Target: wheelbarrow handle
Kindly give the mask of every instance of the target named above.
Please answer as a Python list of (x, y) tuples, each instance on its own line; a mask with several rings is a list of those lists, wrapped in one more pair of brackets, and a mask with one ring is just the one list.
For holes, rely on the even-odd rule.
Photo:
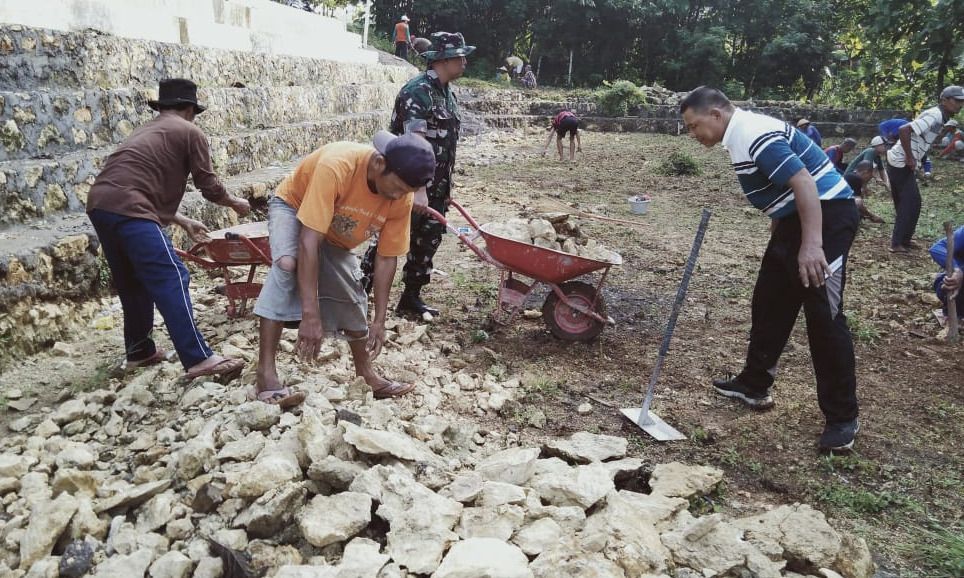
[[(430, 207), (424, 207), (422, 210), (440, 223), (450, 232), (455, 235), (475, 253), (479, 258), (500, 268), (503, 266), (491, 257), (488, 253), (484, 251), (475, 243), (456, 227), (451, 224), (441, 213)], [(455, 206), (466, 218), (474, 228), (478, 231), (479, 227), (476, 222), (469, 217), (462, 207), (450, 199), (449, 203)]]

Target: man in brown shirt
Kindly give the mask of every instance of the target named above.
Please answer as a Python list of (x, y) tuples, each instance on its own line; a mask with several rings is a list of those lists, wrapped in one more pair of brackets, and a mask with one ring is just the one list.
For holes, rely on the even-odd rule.
[(251, 208), (246, 200), (231, 195), (213, 172), (208, 140), (192, 120), (207, 108), (198, 103), (195, 83), (187, 79), (167, 79), (160, 82), (159, 98), (148, 102), (149, 106), (160, 113), (156, 118), (137, 128), (110, 156), (88, 194), (87, 212), (98, 236), (123, 308), (127, 368), (156, 364), (168, 357), (165, 351), (157, 349), (152, 337), (155, 304), (164, 319), (176, 351), (188, 378), (210, 375), (237, 375), (244, 365), (244, 361), (213, 354), (196, 327), (188, 288), (190, 279), (187, 269), (174, 253), (172, 244), (161, 228), (173, 223), (179, 224), (195, 242), (208, 240), (208, 229), (203, 224), (177, 213), (189, 175), (207, 200), (232, 209), (239, 215), (246, 215)]

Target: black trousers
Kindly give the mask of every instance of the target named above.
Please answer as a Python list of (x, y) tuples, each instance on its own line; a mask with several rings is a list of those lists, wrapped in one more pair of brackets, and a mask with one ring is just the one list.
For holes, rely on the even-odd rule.
[(404, 42), (395, 42), (395, 54), (396, 56), (407, 60), (408, 56), (408, 43)]
[(891, 240), (891, 244), (906, 246), (910, 243), (915, 232), (921, 209), (921, 196), (914, 171), (903, 167), (894, 167), (887, 165), (887, 169), (896, 216)]
[(844, 264), (820, 287), (805, 288), (799, 278), (797, 257), (801, 242), (801, 225), (797, 214), (782, 219), (772, 235), (762, 261), (752, 300), (752, 322), (746, 364), (739, 378), (744, 385), (763, 394), (773, 385), (779, 359), (785, 347), (802, 306), (805, 314), (810, 350), (816, 378), (819, 405), (828, 423), (850, 422), (858, 415), (853, 342), (842, 308), (847, 256), (859, 224), (859, 214), (853, 199), (821, 201), (823, 220), (823, 249), (829, 264), (842, 255)]

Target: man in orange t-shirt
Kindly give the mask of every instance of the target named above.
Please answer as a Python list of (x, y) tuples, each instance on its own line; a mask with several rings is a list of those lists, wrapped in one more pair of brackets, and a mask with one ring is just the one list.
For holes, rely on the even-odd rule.
[(409, 18), (404, 14), (394, 26), (395, 55), (403, 59), (407, 59), (408, 51), (408, 47), (412, 45), (412, 40), (410, 35)]
[[(397, 397), (414, 389), (414, 384), (401, 383), (384, 378), (376, 372), (370, 361), (380, 353), (385, 340), (385, 325), (388, 297), (399, 257), (408, 253), (410, 221), (414, 191), (430, 182), (435, 172), (435, 154), (427, 140), (415, 134), (397, 136), (382, 130), (375, 137), (373, 146), (348, 142), (331, 143), (313, 152), (279, 185), (268, 205), (269, 237), (273, 262), (253, 312), (260, 318), (259, 366), (257, 372), (257, 399), (285, 407), (301, 403), (305, 396), (282, 386), (276, 367), (277, 349), (284, 324), (299, 324), (295, 353), (304, 360), (315, 360), (324, 336), (348, 340), (357, 375), (364, 378), (377, 398)], [(380, 238), (374, 272), (375, 315), (369, 329), (367, 317), (368, 300), (358, 262), (351, 250), (377, 233)]]

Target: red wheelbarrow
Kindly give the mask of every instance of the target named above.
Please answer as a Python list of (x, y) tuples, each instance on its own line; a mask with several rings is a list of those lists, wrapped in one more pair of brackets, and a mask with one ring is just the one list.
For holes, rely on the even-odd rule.
[[(450, 199), (449, 204), (456, 208), (471, 226), (469, 231), (460, 230), (449, 223), (441, 214), (429, 208), (428, 212), (454, 234), (483, 260), (497, 267), (501, 271), (497, 308), (491, 315), (496, 323), (509, 324), (521, 312), (527, 296), (543, 283), (552, 290), (542, 306), (542, 317), (552, 334), (561, 339), (569, 341), (589, 341), (598, 336), (606, 325), (614, 325), (614, 320), (606, 314), (604, 301), (600, 291), (611, 266), (621, 264), (621, 256), (612, 252), (612, 261), (600, 261), (529, 244), (498, 236), (486, 230), (486, 225), (479, 226), (461, 205)], [(595, 286), (573, 279), (595, 271), (602, 271), (600, 280)], [(486, 241), (484, 250), (475, 243), (480, 235)], [(517, 274), (534, 280), (531, 284), (519, 279)]]
[[(267, 221), (237, 225), (208, 233), (212, 240), (207, 243), (198, 243), (187, 251), (175, 249), (176, 254), (181, 258), (189, 260), (207, 269), (219, 270), (225, 281), (224, 293), (228, 299), (227, 315), (233, 318), (244, 316), (247, 311), (247, 301), (259, 295), (262, 285), (254, 282), (254, 275), (258, 265), (271, 265)], [(246, 281), (235, 281), (229, 268), (233, 266), (250, 266)], [(240, 300), (240, 307), (235, 303)], [(206, 253), (207, 259), (201, 256)]]

